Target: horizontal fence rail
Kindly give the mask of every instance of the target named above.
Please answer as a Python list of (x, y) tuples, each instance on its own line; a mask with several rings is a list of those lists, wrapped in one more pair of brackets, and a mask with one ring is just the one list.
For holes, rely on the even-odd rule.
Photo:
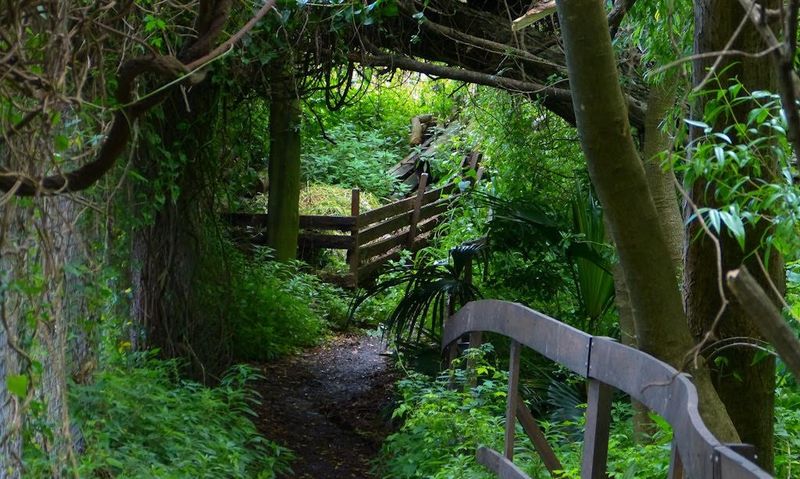
[(501, 478), (529, 479), (513, 462), (514, 426), (518, 418), (553, 477), (559, 477), (560, 464), (518, 392), (519, 362), (520, 348), (525, 345), (588, 380), (588, 402), (581, 473), (583, 479), (605, 479), (610, 425), (612, 388), (618, 389), (644, 404), (665, 419), (673, 428), (673, 441), (669, 478), (716, 479), (767, 479), (772, 477), (742, 454), (751, 447), (741, 444), (723, 444), (712, 435), (700, 417), (696, 389), (687, 375), (645, 353), (605, 337), (593, 336), (519, 304), (495, 300), (472, 301), (445, 322), (442, 342), (443, 348), (453, 351), (457, 340), (466, 334), (470, 334), (470, 341), (480, 343), (482, 331), (495, 333), (511, 338), (511, 354), (504, 454), (481, 446), (477, 453), (477, 460)]
[[(403, 250), (417, 251), (427, 245), (433, 230), (444, 218), (443, 214), (450, 208), (454, 200), (462, 193), (458, 184), (452, 182), (434, 189), (427, 190), (428, 174), (424, 172), (420, 177), (417, 191), (411, 196), (365, 212), (360, 212), (360, 192), (356, 189), (352, 190), (350, 216), (301, 215), (299, 221), (301, 230), (298, 240), (299, 251), (310, 251), (320, 249), (341, 249), (347, 251), (349, 271), (346, 276), (337, 278), (337, 282), (345, 286), (356, 287), (362, 282), (373, 279), (389, 261), (400, 259)], [(250, 239), (252, 244), (264, 244), (266, 239), (267, 214), (230, 213), (223, 216), (232, 226), (249, 227), (263, 232)], [(463, 167), (476, 168), (480, 155), (476, 153), (466, 156)], [(475, 183), (483, 177), (483, 168), (477, 168)]]

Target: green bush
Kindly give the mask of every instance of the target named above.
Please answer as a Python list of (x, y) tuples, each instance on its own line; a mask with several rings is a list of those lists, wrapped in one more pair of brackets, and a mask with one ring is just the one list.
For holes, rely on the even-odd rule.
[[(449, 371), (435, 380), (413, 372), (398, 384), (403, 400), (394, 413), (405, 421), (400, 431), (388, 438), (382, 450), (379, 467), (386, 479), (439, 478), (489, 479), (493, 476), (474, 460), (476, 448), (483, 444), (501, 452), (504, 438), (505, 407), (507, 391), (507, 374), (482, 361), (483, 353), (491, 350), (491, 345), (485, 345), (479, 350), (468, 350), (467, 354), (477, 361), (477, 385), (469, 388), (466, 374), (462, 370)], [(660, 429), (649, 445), (634, 445), (630, 419), (632, 409), (627, 401), (616, 403), (613, 414), (614, 422), (610, 439), (609, 476), (616, 478), (665, 478), (668, 465), (671, 431), (665, 421), (657, 420)], [(577, 422), (566, 420), (560, 422), (542, 421), (541, 426), (547, 438), (563, 465), (565, 478), (580, 478), (581, 443), (574, 440), (574, 430), (583, 428), (583, 419)], [(515, 452), (515, 462), (533, 478), (549, 478), (550, 476), (521, 427), (517, 425)], [(456, 389), (450, 387), (454, 382)]]
[(251, 258), (236, 255), (232, 261), (234, 287), (234, 296), (229, 304), (233, 310), (231, 317), (236, 357), (243, 360), (268, 360), (294, 352), (299, 348), (315, 345), (322, 339), (329, 324), (343, 326), (347, 320), (348, 303), (346, 294), (339, 288), (323, 282), (317, 277), (303, 271), (303, 262), (282, 263), (271, 261), (265, 252)]
[(402, 189), (402, 185), (394, 177), (387, 175), (387, 170), (402, 159), (404, 148), (396, 139), (386, 137), (376, 130), (359, 131), (354, 124), (344, 123), (330, 129), (327, 134), (336, 141), (335, 146), (321, 139), (312, 138), (307, 141), (302, 163), (302, 178), (307, 182), (331, 184), (351, 188), (357, 187), (364, 191), (380, 197), (388, 197)]
[[(268, 479), (289, 471), (290, 452), (260, 436), (249, 417), (255, 415), (251, 408), (257, 402), (255, 394), (246, 388), (246, 382), (255, 376), (253, 370), (242, 366), (232, 369), (216, 388), (207, 388), (192, 382), (178, 380), (176, 363), (139, 357), (138, 365), (114, 367), (100, 373), (95, 383), (87, 386), (73, 386), (70, 391), (71, 405), (85, 449), (78, 459), (77, 477), (90, 477), (187, 479), (250, 478)], [(44, 470), (31, 472), (30, 477), (43, 477), (47, 475)]]

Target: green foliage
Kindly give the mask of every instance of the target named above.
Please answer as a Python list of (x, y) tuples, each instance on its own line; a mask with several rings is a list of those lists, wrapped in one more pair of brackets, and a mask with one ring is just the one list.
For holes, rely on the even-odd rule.
[(467, 269), (472, 267), (472, 260), (483, 252), (483, 241), (464, 244), (451, 250), (450, 255), (452, 262), (425, 262), (413, 265), (401, 264), (388, 271), (378, 283), (364, 292), (355, 299), (351, 308), (351, 315), (355, 314), (356, 309), (367, 299), (402, 286), (404, 290), (403, 295), (385, 322), (386, 330), (400, 346), (407, 347), (427, 342), (438, 343), (444, 320), (448, 314), (448, 301), (453, 302), (453, 307), (460, 307), (468, 302), (481, 297), (480, 291), (466, 278)]
[[(614, 288), (611, 267), (613, 260), (613, 248), (607, 243), (600, 205), (591, 193), (577, 186), (569, 201), (572, 223), (567, 223), (564, 213), (542, 204), (516, 199), (508, 200), (481, 192), (474, 193), (475, 200), (492, 208), (493, 213), (488, 232), (492, 255), (490, 274), (490, 286), (499, 298), (525, 302), (540, 309), (553, 311), (553, 298), (562, 295), (573, 296), (568, 302), (571, 310), (558, 312), (559, 318), (592, 333), (603, 327), (607, 330), (609, 325), (600, 323), (613, 306)], [(521, 281), (521, 275), (530, 275), (536, 282)], [(530, 292), (525, 288), (526, 283), (531, 285)]]
[(460, 84), (453, 82), (436, 82), (417, 76), (415, 82), (404, 76), (387, 82), (376, 79), (367, 78), (360, 80), (365, 92), (359, 100), (334, 112), (326, 110), (328, 102), (322, 93), (311, 96), (306, 102), (309, 111), (303, 125), (304, 148), (303, 165), (303, 179), (308, 182), (332, 184), (350, 188), (355, 187), (384, 198), (405, 190), (404, 186), (386, 175), (386, 171), (400, 161), (408, 151), (408, 137), (411, 118), (422, 113), (433, 113), (441, 122), (450, 117), (458, 96), (454, 94)]
[[(73, 437), (85, 449), (78, 459), (78, 468), (75, 472), (78, 477), (90, 477), (186, 479), (249, 478), (268, 479), (289, 471), (290, 452), (260, 436), (250, 418), (255, 415), (252, 409), (257, 403), (256, 394), (247, 389), (246, 382), (258, 377), (254, 370), (243, 366), (232, 369), (223, 379), (217, 388), (210, 389), (193, 382), (177, 380), (177, 368), (174, 362), (159, 361), (142, 356), (131, 358), (131, 366), (114, 367), (101, 372), (93, 385), (73, 386), (70, 390), (72, 411), (82, 437)], [(48, 477), (47, 469), (38, 470), (35, 461), (29, 464), (31, 477)]]
[[(786, 135), (786, 123), (780, 111), (780, 98), (776, 95), (765, 91), (748, 92), (740, 82), (733, 81), (729, 86), (705, 90), (700, 94), (708, 96), (702, 120), (684, 120), (688, 127), (702, 130), (702, 134), (688, 146), (690, 161), (679, 161), (674, 167), (688, 185), (705, 182), (704, 188), (709, 206), (701, 208), (698, 212), (714, 234), (727, 234), (735, 238), (743, 250), (747, 243), (773, 247), (793, 259), (800, 250), (800, 237), (797, 233), (800, 228), (800, 197), (793, 180), (797, 174)], [(747, 227), (759, 232), (759, 237), (747, 238)], [(689, 220), (697, 219), (695, 214)]]
[[(626, 49), (641, 52), (641, 59), (632, 59), (631, 64), (635, 62), (642, 66), (660, 68), (679, 58), (692, 54), (694, 28), (692, 2), (676, 0), (667, 0), (660, 2), (637, 2), (627, 14), (623, 22), (622, 31), (614, 39), (615, 46), (621, 51), (624, 58)], [(691, 66), (690, 62), (684, 62), (674, 67), (677, 72), (649, 71), (644, 72), (649, 81), (681, 81), (681, 76), (677, 74), (682, 68), (687, 74)]]
[(785, 384), (786, 380), (778, 383), (785, 382), (776, 389), (775, 430), (775, 477), (781, 479), (789, 479), (797, 476), (797, 471), (800, 471), (800, 432), (800, 392), (796, 384)]
[(335, 146), (322, 139), (311, 138), (307, 141), (302, 164), (302, 178), (308, 182), (318, 182), (349, 187), (356, 187), (380, 197), (388, 197), (402, 189), (396, 179), (386, 174), (387, 170), (401, 159), (398, 147), (391, 139), (383, 136), (377, 131), (359, 131), (351, 124), (342, 124), (330, 129), (328, 134), (336, 142)]
[(270, 261), (267, 255), (262, 253), (248, 259), (237, 255), (232, 260), (231, 265), (236, 286), (229, 304), (232, 311), (231, 318), (236, 356), (241, 359), (257, 360), (270, 359), (291, 353), (302, 347), (316, 344), (322, 339), (327, 322), (342, 325), (346, 322), (348, 304), (344, 293), (339, 289), (322, 281), (314, 275), (304, 272), (302, 262), (281, 263)]
[[(477, 445), (482, 444), (497, 448), (502, 444), (504, 404), (506, 393), (507, 374), (481, 362), (477, 370), (481, 385), (473, 389), (466, 387), (467, 379), (461, 370), (452, 370), (434, 380), (417, 372), (398, 382), (398, 389), (403, 398), (393, 417), (403, 418), (404, 423), (400, 431), (388, 437), (382, 449), (380, 469), (381, 477), (392, 479), (430, 478), (445, 479), (456, 477), (488, 479), (492, 477), (476, 463), (474, 456)], [(479, 359), (492, 348), (487, 344), (473, 355)], [(456, 381), (458, 388), (449, 388), (450, 380)]]
[[(382, 449), (379, 470), (388, 479), (437, 478), (469, 478), (492, 479), (492, 475), (475, 461), (475, 449), (482, 444), (502, 452), (507, 380), (507, 373), (487, 362), (486, 355), (492, 351), (491, 344), (484, 344), (480, 349), (470, 350), (449, 370), (435, 378), (412, 372), (397, 384), (403, 399), (393, 414), (405, 421), (399, 431), (388, 438)], [(666, 477), (672, 437), (670, 425), (658, 416), (651, 416), (656, 426), (656, 433), (647, 441), (636, 444), (633, 434), (631, 405), (627, 398), (620, 398), (613, 406), (609, 450), (608, 476), (617, 479), (653, 479)], [(571, 394), (550, 394), (551, 410), (536, 411), (540, 427), (564, 467), (563, 478), (580, 478), (581, 451), (584, 423), (583, 414), (560, 414), (559, 406), (572, 406)], [(776, 394), (776, 478), (787, 479), (795, 477), (800, 463), (797, 452), (800, 447), (800, 393), (795, 386), (783, 381)], [(533, 478), (545, 479), (550, 477), (525, 434), (518, 424), (515, 448), (515, 463)], [(460, 368), (467, 357), (475, 363), (475, 374), (469, 373)], [(523, 394), (526, 390), (525, 367), (523, 369)], [(578, 411), (584, 410), (585, 405), (579, 405)]]
[[(351, 189), (344, 188), (337, 186), (314, 183), (308, 185), (301, 190), (300, 199), (300, 213), (307, 215), (328, 215), (349, 216), (351, 213), (351, 201), (352, 193)], [(359, 207), (361, 212), (366, 211), (379, 207), (381, 204), (376, 196), (368, 192), (361, 192), (359, 197), (360, 201)]]
[(573, 127), (534, 103), (502, 91), (480, 87), (471, 98), (463, 114), (464, 121), (468, 126), (468, 133), (484, 156), (484, 166), (488, 166), (491, 173), (492, 193), (504, 199), (526, 201), (538, 204), (562, 205), (568, 202), (574, 189), (575, 182), (586, 177), (585, 166), (576, 132)]
[[(470, 376), (460, 369), (452, 370), (435, 379), (412, 373), (397, 385), (404, 398), (394, 414), (406, 420), (399, 432), (389, 437), (381, 452), (381, 466), (386, 478), (395, 479), (459, 477), (489, 479), (494, 477), (474, 460), (476, 447), (483, 445), (502, 451), (508, 374), (487, 363), (483, 358), (485, 353), (491, 351), (491, 345), (486, 344), (479, 350), (467, 350), (465, 356), (476, 362), (476, 386), (469, 387)], [(613, 425), (609, 443), (609, 476), (615, 478), (665, 478), (668, 465), (671, 434), (668, 424), (657, 418), (658, 431), (649, 444), (634, 444), (630, 419), (632, 411), (628, 402), (615, 403), (613, 414)], [(581, 443), (575, 439), (574, 428), (582, 435), (583, 417), (577, 419), (543, 420), (540, 424), (549, 442), (564, 466), (564, 478), (580, 478)], [(550, 476), (519, 424), (515, 446), (515, 462), (533, 478), (546, 478)]]

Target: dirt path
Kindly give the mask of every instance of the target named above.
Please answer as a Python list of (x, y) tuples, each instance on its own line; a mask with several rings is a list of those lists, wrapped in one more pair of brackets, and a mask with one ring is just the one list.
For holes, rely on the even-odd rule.
[(365, 336), (338, 336), (323, 346), (306, 351), (302, 354), (263, 366), (266, 379), (258, 384), (263, 403), (259, 411), (259, 429), (269, 438), (293, 450), (297, 458), (293, 464), (294, 474), (288, 477), (301, 479), (372, 478), (370, 461), (375, 458), (383, 440), (390, 432), (389, 419), (392, 407), (392, 388), (396, 378), (384, 353), (384, 346), (379, 339)]

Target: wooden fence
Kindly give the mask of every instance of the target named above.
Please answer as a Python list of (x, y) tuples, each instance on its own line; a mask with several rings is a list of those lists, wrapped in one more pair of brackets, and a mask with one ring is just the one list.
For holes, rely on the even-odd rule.
[[(351, 214), (347, 216), (328, 216), (306, 215), (299, 216), (301, 232), (298, 241), (299, 251), (308, 251), (325, 248), (347, 250), (348, 273), (333, 280), (343, 286), (355, 287), (375, 277), (389, 261), (399, 259), (403, 250), (416, 251), (427, 245), (433, 229), (441, 220), (455, 198), (462, 193), (458, 184), (452, 183), (427, 191), (428, 174), (422, 174), (415, 194), (400, 200), (366, 212), (360, 212), (360, 193), (358, 189), (351, 190)], [(267, 214), (251, 214), (233, 213), (225, 216), (234, 226), (247, 226), (263, 231), (267, 224)], [(253, 243), (262, 243), (266, 236), (262, 234), (252, 239)], [(484, 173), (480, 167), (475, 178), (479, 180)]]
[(669, 473), (669, 479), (766, 479), (772, 477), (748, 459), (754, 457), (753, 447), (742, 444), (723, 444), (711, 434), (699, 415), (697, 392), (689, 377), (647, 354), (605, 337), (593, 336), (516, 303), (493, 300), (482, 300), (469, 303), (445, 323), (442, 342), (445, 349), (449, 348), (451, 359), (457, 352), (457, 340), (468, 333), (472, 347), (480, 344), (483, 332), (492, 332), (511, 338), (511, 345), (504, 448), (503, 453), (481, 446), (477, 452), (477, 460), (502, 479), (530, 479), (513, 462), (515, 426), (518, 420), (553, 477), (559, 477), (558, 471), (563, 468), (518, 392), (521, 348), (527, 346), (588, 380), (588, 400), (581, 473), (582, 479), (605, 479), (611, 414), (612, 387), (626, 393), (660, 415), (673, 427), (673, 437)]

